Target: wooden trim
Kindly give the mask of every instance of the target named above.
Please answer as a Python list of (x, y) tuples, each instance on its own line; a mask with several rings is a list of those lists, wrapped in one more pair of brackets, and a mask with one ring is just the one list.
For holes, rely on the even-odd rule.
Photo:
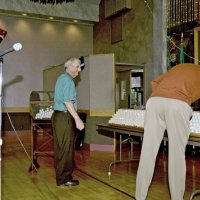
[(14, 113), (24, 113), (28, 112), (29, 114), (29, 107), (3, 107), (2, 109), (2, 113), (7, 113), (5, 112)]
[(115, 147), (112, 143), (112, 145), (96, 144), (89, 144), (85, 143), (84, 142), (83, 147), (84, 150), (89, 152), (90, 151), (100, 151), (109, 152), (113, 152), (115, 151)]
[(90, 110), (82, 109), (78, 109), (79, 114), (80, 112), (84, 112), (85, 113), (89, 116), (95, 117), (95, 116), (99, 117), (97, 116), (104, 117), (109, 117), (114, 115), (115, 114), (115, 110), (114, 109), (112, 110)]
[[(78, 112), (83, 112), (90, 116), (108, 117), (113, 116), (115, 113), (114, 109), (112, 110), (91, 110), (79, 109)], [(4, 107), (6, 108), (2, 108), (2, 113), (7, 113), (5, 112), (14, 113), (29, 113), (30, 111), (29, 107)]]
[(112, 110), (90, 110), (89, 115), (92, 116), (107, 117), (113, 116), (115, 113), (114, 109)]

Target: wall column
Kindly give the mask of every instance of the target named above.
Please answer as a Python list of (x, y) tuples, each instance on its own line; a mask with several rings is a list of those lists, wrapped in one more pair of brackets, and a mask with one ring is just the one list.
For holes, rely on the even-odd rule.
[(167, 71), (167, 5), (166, 0), (154, 0), (153, 20), (153, 60), (154, 78), (162, 73)]

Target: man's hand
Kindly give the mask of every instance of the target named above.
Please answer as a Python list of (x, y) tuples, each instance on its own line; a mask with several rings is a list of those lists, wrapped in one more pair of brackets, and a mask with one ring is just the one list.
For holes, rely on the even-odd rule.
[(76, 127), (77, 129), (82, 130), (84, 129), (84, 125), (83, 121), (79, 118), (77, 118), (76, 120), (75, 118)]

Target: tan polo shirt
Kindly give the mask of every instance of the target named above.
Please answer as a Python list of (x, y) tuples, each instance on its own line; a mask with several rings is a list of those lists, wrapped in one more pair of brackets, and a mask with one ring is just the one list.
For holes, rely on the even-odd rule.
[(186, 63), (182, 64), (179, 64), (172, 68), (167, 72), (154, 79), (151, 84), (152, 88), (152, 92), (151, 96), (153, 97), (154, 96), (170, 98), (176, 99), (184, 101), (190, 105), (194, 102), (200, 98), (200, 65), (196, 65), (191, 63)]

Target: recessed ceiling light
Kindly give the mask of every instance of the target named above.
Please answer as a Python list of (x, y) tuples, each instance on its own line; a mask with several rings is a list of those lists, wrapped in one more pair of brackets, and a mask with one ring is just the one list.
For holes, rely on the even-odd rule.
[(53, 20), (55, 18), (53, 17), (49, 17), (50, 20)]
[(77, 23), (79, 21), (77, 20), (73, 20), (74, 23)]
[(26, 13), (22, 13), (22, 16), (27, 16), (27, 14)]

